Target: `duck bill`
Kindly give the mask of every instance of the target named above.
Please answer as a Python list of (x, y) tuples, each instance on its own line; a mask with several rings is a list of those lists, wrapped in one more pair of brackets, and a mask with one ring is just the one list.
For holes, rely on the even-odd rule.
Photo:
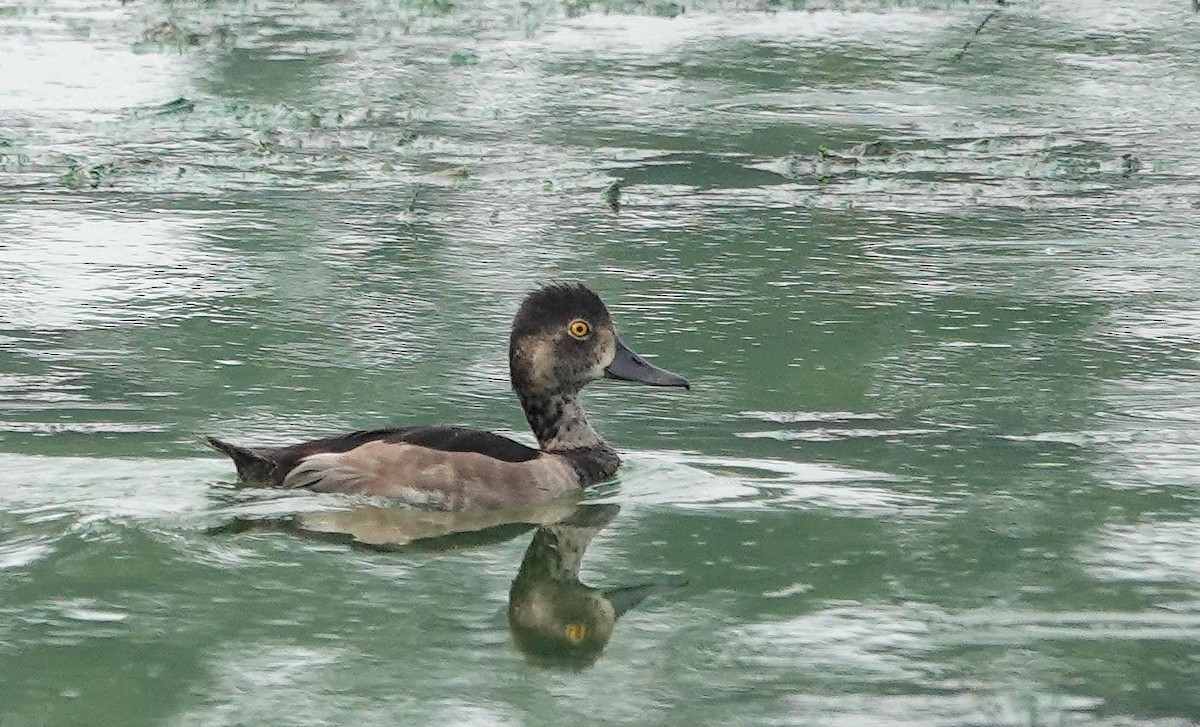
[(605, 378), (633, 381), (655, 386), (690, 388), (689, 382), (679, 375), (652, 365), (630, 349), (617, 337), (616, 342), (616, 354), (614, 360), (605, 370)]

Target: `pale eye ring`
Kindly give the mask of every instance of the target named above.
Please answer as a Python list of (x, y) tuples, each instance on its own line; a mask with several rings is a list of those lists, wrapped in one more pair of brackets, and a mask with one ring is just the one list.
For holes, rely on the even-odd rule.
[(591, 327), (587, 322), (581, 319), (574, 319), (567, 326), (568, 333), (574, 338), (578, 340), (585, 340), (591, 335)]

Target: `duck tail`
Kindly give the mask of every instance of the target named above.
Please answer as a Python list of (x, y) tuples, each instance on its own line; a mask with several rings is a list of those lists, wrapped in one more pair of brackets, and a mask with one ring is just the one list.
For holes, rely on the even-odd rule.
[(253, 449), (229, 443), (210, 436), (205, 436), (200, 439), (209, 447), (228, 456), (233, 460), (240, 478), (245, 481), (256, 482), (269, 482), (274, 468), (274, 463), (270, 460), (267, 451)]

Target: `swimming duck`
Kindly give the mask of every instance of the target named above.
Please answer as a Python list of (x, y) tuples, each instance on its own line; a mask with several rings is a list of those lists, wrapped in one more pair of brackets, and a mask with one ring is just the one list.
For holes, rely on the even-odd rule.
[(494, 433), (459, 427), (420, 426), (363, 431), (279, 448), (246, 447), (207, 437), (206, 444), (232, 458), (241, 480), (275, 487), (387, 496), (420, 506), (453, 511), (498, 509), (546, 502), (613, 476), (620, 463), (619, 456), (590, 423), (579, 400), (580, 391), (590, 382), (606, 377), (658, 386), (690, 388), (685, 378), (650, 364), (627, 347), (617, 335), (607, 308), (596, 294), (581, 284), (554, 284), (526, 296), (513, 321), (509, 347), (510, 381), (539, 445), (538, 450)]

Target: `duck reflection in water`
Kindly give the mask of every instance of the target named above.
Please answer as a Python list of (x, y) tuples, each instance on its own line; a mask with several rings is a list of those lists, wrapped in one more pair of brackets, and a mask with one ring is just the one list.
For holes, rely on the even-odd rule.
[(613, 520), (620, 508), (614, 504), (580, 505), (570, 516), (558, 522), (539, 526), (524, 556), (517, 576), (510, 590), (508, 620), (515, 645), (532, 663), (548, 666), (586, 667), (595, 662), (609, 641), (618, 618), (652, 595), (682, 588), (687, 583), (680, 579), (606, 590), (592, 587), (579, 581), (579, 571), (585, 551), (597, 534)]
[[(362, 550), (382, 552), (437, 552), (506, 542), (544, 523), (555, 523), (570, 517), (578, 506), (578, 498), (573, 496), (542, 504), (478, 512), (450, 512), (365, 503), (354, 504), (349, 507), (302, 511), (285, 516), (261, 516), (239, 517), (208, 530), (211, 535), (282, 532), (308, 539), (344, 544)], [(219, 497), (222, 502), (237, 506), (238, 494), (231, 497)]]
[(610, 641), (617, 619), (649, 597), (681, 589), (687, 582), (681, 578), (666, 578), (636, 586), (602, 589), (589, 586), (578, 580), (584, 554), (596, 535), (611, 523), (621, 508), (614, 504), (582, 504), (566, 501), (526, 509), (482, 514), (443, 513), (366, 505), (347, 510), (301, 513), (286, 518), (242, 519), (209, 530), (210, 534), (284, 532), (308, 538), (345, 543), (361, 549), (386, 552), (441, 551), (505, 542), (536, 528), (509, 593), (508, 622), (515, 646), (533, 664), (550, 667), (584, 668), (594, 663)]

